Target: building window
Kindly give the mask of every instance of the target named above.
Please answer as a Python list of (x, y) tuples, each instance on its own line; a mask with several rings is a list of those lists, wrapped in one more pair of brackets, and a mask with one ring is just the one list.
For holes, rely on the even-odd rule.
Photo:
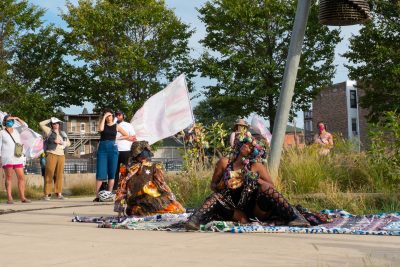
[(357, 120), (356, 118), (352, 118), (351, 123), (352, 132), (354, 136), (357, 136), (358, 135), (357, 126)]
[(85, 154), (85, 147), (86, 146), (82, 145), (80, 147), (80, 153), (81, 155)]
[(350, 90), (350, 108), (357, 108), (357, 95), (356, 90)]
[(76, 132), (77, 131), (76, 128), (76, 120), (71, 120), (71, 132)]
[(81, 123), (80, 126), (80, 130), (81, 132), (85, 132), (85, 123)]
[(97, 132), (97, 121), (92, 121), (91, 120), (90, 125), (91, 132)]

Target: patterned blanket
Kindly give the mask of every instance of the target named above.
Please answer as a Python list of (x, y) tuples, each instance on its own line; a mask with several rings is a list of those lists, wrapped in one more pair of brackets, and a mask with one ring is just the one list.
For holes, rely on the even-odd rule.
[[(200, 227), (199, 231), (205, 231), (239, 233), (294, 233), (317, 234), (347, 234), (370, 235), (400, 235), (400, 213), (385, 213), (359, 216), (353, 215), (343, 210), (324, 210), (320, 213), (328, 215), (332, 218), (331, 222), (307, 228), (292, 227), (284, 226), (276, 226), (273, 222), (268, 223), (256, 221), (245, 225), (234, 222), (220, 221), (214, 221)], [(142, 217), (118, 217), (114, 216), (108, 217), (95, 217), (75, 216), (71, 221), (76, 222), (97, 223), (99, 228), (125, 229), (136, 230), (153, 230), (176, 231), (185, 231), (183, 225), (191, 213), (185, 213), (183, 214), (164, 214)]]

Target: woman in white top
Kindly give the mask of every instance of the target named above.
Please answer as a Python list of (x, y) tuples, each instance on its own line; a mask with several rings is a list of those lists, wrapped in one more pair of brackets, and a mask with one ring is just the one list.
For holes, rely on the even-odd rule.
[(28, 127), (26, 123), (18, 117), (14, 117), (10, 115), (6, 115), (3, 120), (3, 127), (4, 129), (0, 131), (0, 142), (1, 160), (2, 166), (4, 170), (6, 178), (6, 187), (8, 200), (7, 203), (9, 204), (13, 204), (12, 189), (12, 170), (14, 170), (16, 174), (18, 182), (18, 186), (20, 198), (22, 203), (29, 203), (32, 202), (25, 197), (25, 180), (23, 168), (24, 168), (24, 155), (16, 156), (15, 150), (16, 144), (17, 143), (21, 144), (20, 134), (18, 130), (13, 128), (15, 120), (19, 122), (22, 128)]

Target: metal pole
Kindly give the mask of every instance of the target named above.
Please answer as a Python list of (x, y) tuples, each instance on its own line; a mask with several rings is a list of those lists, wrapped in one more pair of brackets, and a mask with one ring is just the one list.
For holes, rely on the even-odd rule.
[(273, 181), (275, 181), (278, 173), (284, 139), (290, 110), (299, 63), (300, 60), (301, 50), (303, 42), (310, 8), (311, 0), (298, 0), (296, 14), (291, 38), (285, 70), (280, 95), (273, 133), (271, 144), (271, 155), (269, 163), (269, 168)]

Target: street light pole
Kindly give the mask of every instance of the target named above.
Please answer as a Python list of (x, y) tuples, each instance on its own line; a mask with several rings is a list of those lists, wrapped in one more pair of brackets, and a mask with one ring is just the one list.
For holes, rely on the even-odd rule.
[(298, 0), (296, 14), (289, 48), (280, 95), (273, 133), (271, 144), (271, 156), (269, 162), (269, 168), (273, 181), (275, 181), (278, 173), (284, 139), (294, 90), (303, 42), (308, 18), (311, 2), (311, 0)]

